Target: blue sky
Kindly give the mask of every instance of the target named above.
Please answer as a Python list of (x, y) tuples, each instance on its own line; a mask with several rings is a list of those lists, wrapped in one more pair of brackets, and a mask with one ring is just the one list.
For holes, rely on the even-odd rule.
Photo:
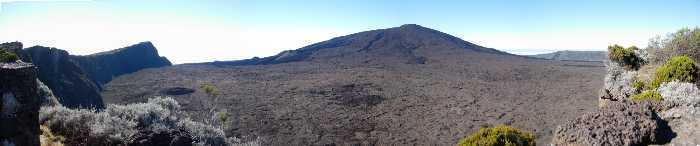
[(118, 48), (143, 41), (152, 41), (163, 55), (177, 63), (230, 60), (273, 55), (283, 50), (295, 49), (334, 37), (362, 31), (400, 26), (404, 24), (417, 24), (439, 30), (479, 45), (521, 54), (528, 54), (561, 50), (603, 50), (611, 44), (646, 46), (647, 41), (652, 37), (662, 35), (684, 27), (696, 27), (700, 22), (700, 0), (589, 0), (585, 1), (541, 0), (530, 1), (518, 0), (449, 1), (385, 0), (266, 0), (72, 0), (11, 0), (1, 0), (2, 4), (0, 12), (0, 41), (22, 41), (28, 46), (39, 45), (55, 47), (68, 50), (72, 54), (88, 54)]

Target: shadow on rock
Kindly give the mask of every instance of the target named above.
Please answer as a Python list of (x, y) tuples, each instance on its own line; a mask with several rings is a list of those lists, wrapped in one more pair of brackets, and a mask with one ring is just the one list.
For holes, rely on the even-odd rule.
[(656, 120), (657, 120), (657, 125), (655, 141), (656, 140), (654, 143), (651, 144), (659, 144), (659, 145), (663, 144), (667, 144), (672, 141), (671, 140), (677, 136), (677, 135), (671, 128), (668, 124), (668, 122), (659, 117), (655, 112), (653, 115)]

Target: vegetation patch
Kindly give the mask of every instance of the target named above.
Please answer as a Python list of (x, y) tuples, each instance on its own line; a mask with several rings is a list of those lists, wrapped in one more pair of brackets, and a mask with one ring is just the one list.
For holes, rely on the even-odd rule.
[(687, 56), (679, 56), (673, 58), (657, 69), (654, 78), (651, 83), (652, 88), (654, 89), (658, 88), (661, 84), (669, 82), (676, 80), (682, 82), (694, 82), (697, 78), (700, 70), (692, 59)]
[(535, 138), (533, 134), (528, 132), (525, 132), (513, 127), (503, 125), (499, 125), (492, 128), (481, 128), (478, 132), (471, 135), (461, 140), (458, 144), (460, 146), (535, 146)]
[(608, 46), (608, 52), (609, 52), (608, 56), (610, 60), (620, 63), (623, 67), (628, 70), (633, 69), (638, 69), (640, 65), (641, 61), (641, 59), (635, 54), (635, 50), (638, 50), (638, 48), (634, 46), (626, 48), (623, 47), (618, 45)]
[(658, 89), (659, 94), (663, 97), (664, 102), (671, 103), (678, 105), (683, 105), (693, 107), (700, 107), (700, 89), (698, 89), (697, 85), (693, 83), (689, 83), (673, 81), (673, 82), (666, 83), (662, 85)]
[(64, 143), (65, 139), (63, 136), (53, 134), (47, 125), (40, 125), (40, 133), (41, 131), (40, 140), (41, 146), (64, 146), (63, 141)]
[(205, 92), (204, 93), (211, 97), (214, 97), (219, 95), (220, 93), (216, 87), (212, 85), (208, 84), (202, 84), (200, 87), (201, 90)]
[(681, 29), (676, 32), (669, 34), (665, 37), (658, 37), (651, 40), (648, 48), (652, 54), (652, 60), (656, 62), (663, 62), (675, 56), (686, 55), (695, 61), (700, 61), (700, 52), (696, 50), (700, 50), (700, 28), (697, 27), (692, 29), (688, 28)]
[(639, 80), (635, 80), (632, 84), (633, 87), (639, 91), (645, 89), (646, 87), (646, 83), (643, 81)]
[(14, 53), (1, 49), (0, 50), (0, 62), (14, 62), (20, 59), (19, 58), (15, 53)]
[(209, 145), (224, 145), (232, 139), (226, 137), (222, 130), (213, 126), (198, 122), (193, 121), (188, 118), (181, 112), (180, 105), (173, 98), (151, 98), (145, 103), (137, 103), (125, 105), (110, 105), (102, 111), (86, 109), (70, 109), (60, 106), (46, 107), (42, 107), (40, 113), (40, 123), (48, 127), (47, 131), (51, 131), (52, 134), (64, 136), (64, 138), (53, 138), (53, 141), (60, 141), (66, 145), (177, 145), (186, 144)]
[(631, 96), (630, 99), (634, 101), (662, 101), (663, 99), (662, 97), (657, 91), (653, 90), (645, 90), (647, 91), (643, 91), (642, 93)]

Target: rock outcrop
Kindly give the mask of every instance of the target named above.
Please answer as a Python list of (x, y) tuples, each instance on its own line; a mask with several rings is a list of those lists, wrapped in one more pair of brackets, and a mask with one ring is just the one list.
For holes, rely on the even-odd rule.
[(95, 82), (96, 85), (100, 86), (110, 81), (115, 77), (121, 75), (135, 72), (142, 69), (168, 66), (172, 65), (168, 59), (159, 55), (156, 49), (151, 42), (143, 42), (134, 45), (110, 51), (84, 56), (70, 56), (87, 74), (90, 79)]
[(72, 108), (82, 107), (89, 108), (104, 108), (104, 104), (100, 95), (101, 85), (110, 81), (117, 76), (137, 71), (146, 68), (169, 66), (172, 64), (164, 57), (159, 56), (157, 51), (151, 42), (145, 42), (116, 50), (84, 56), (74, 56), (65, 51), (60, 49), (38, 46), (31, 47), (22, 50), (22, 44), (18, 42), (0, 44), (0, 48), (4, 48), (17, 54), (25, 62), (32, 62), (38, 69), (38, 76), (40, 81), (46, 84), (53, 92), (60, 103), (67, 107)]
[(659, 116), (666, 121), (668, 121), (668, 125), (677, 136), (669, 142), (669, 144), (688, 145), (695, 145), (700, 144), (700, 89), (695, 85), (697, 84), (673, 81), (668, 83), (662, 84), (658, 91), (664, 99), (664, 102), (674, 106), (673, 108), (660, 112)]
[(607, 103), (617, 101), (627, 100), (628, 97), (635, 94), (638, 94), (640, 91), (631, 85), (638, 75), (638, 71), (627, 71), (617, 63), (613, 62), (607, 62), (606, 66), (607, 68), (607, 74), (604, 79), (605, 83), (601, 91), (601, 95), (599, 99), (599, 106), (604, 107)]
[(39, 126), (38, 122), (39, 110), (41, 105), (37, 90), (36, 71), (33, 65), (26, 63), (0, 63), (0, 96), (2, 96), (2, 102), (0, 102), (0, 145), (39, 146)]
[(58, 98), (59, 102), (66, 106), (71, 108), (86, 107), (103, 108), (104, 106), (98, 87), (94, 82), (90, 80), (85, 72), (72, 60), (70, 55), (66, 51), (54, 48), (36, 46), (25, 49), (24, 51), (30, 58), (22, 60), (30, 61), (37, 66), (39, 79), (51, 89)]
[(696, 145), (700, 144), (700, 107), (684, 106), (679, 106), (659, 113), (659, 116), (666, 121), (668, 121), (668, 125), (675, 134), (675, 136), (667, 145)]
[[(599, 110), (591, 112), (559, 126), (552, 141), (552, 144), (561, 145), (649, 145), (653, 144), (666, 145), (699, 145), (700, 134), (698, 130), (700, 114), (700, 92), (696, 84), (675, 81), (662, 84), (660, 88), (645, 86), (644, 84), (653, 70), (653, 65), (644, 66), (638, 70), (626, 70), (618, 62), (608, 62), (607, 66), (608, 70), (605, 80), (605, 84), (602, 90), (602, 94), (599, 99)], [(629, 97), (640, 94), (641, 90), (650, 90), (658, 92), (663, 100), (641, 100)], [(636, 50), (635, 54), (645, 61), (651, 60), (646, 50)]]
[(652, 112), (655, 106), (651, 103), (637, 103), (621, 101), (619, 102), (611, 102), (606, 106), (599, 109), (593, 112), (588, 113), (564, 124), (559, 126), (555, 132), (552, 143), (556, 145), (641, 145), (656, 142), (657, 132), (662, 131), (658, 128), (664, 125), (657, 124), (659, 117)]

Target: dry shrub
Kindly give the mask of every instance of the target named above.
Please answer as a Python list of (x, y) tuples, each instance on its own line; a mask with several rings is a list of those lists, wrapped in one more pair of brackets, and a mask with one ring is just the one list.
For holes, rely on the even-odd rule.
[[(197, 145), (227, 145), (228, 140), (221, 129), (185, 118), (180, 109), (180, 105), (172, 98), (158, 98), (149, 99), (147, 103), (140, 103), (124, 105), (110, 105), (102, 111), (86, 109), (70, 109), (60, 106), (48, 106), (42, 107), (40, 114), (40, 122), (48, 126), (55, 134), (65, 136), (65, 145), (112, 145), (155, 144), (152, 142), (163, 143), (191, 143)], [(143, 141), (148, 141), (152, 143), (143, 143)]]

